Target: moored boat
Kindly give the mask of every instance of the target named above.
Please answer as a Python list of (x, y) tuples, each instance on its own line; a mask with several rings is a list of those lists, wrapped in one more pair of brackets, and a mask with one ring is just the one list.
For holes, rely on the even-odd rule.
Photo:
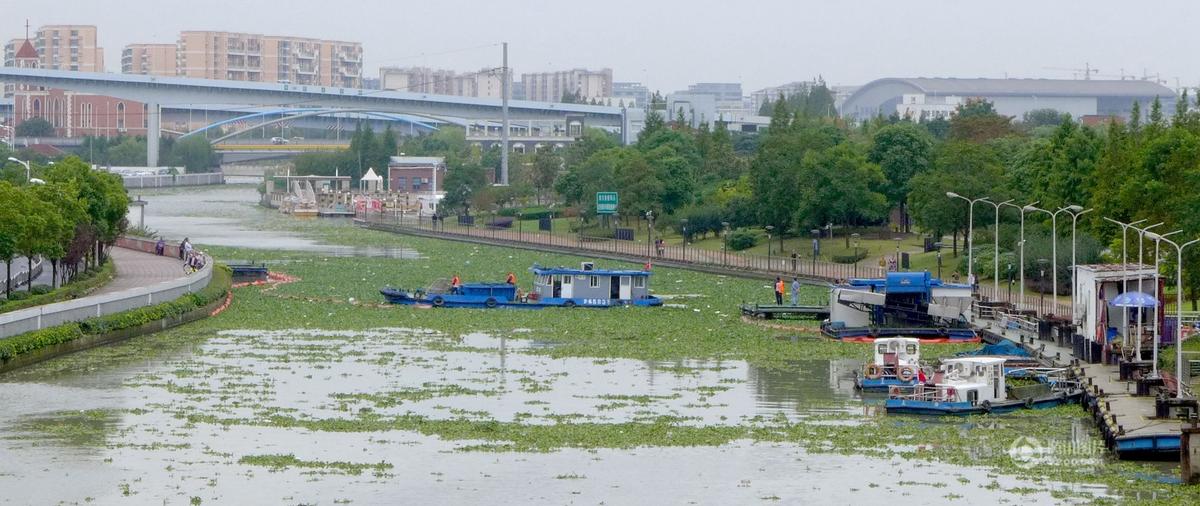
[(396, 304), (442, 307), (495, 308), (513, 308), (576, 307), (601, 308), (631, 306), (661, 306), (663, 300), (649, 293), (650, 271), (595, 269), (592, 262), (584, 262), (579, 269), (559, 267), (546, 268), (535, 265), (530, 271), (534, 276), (533, 288), (527, 293), (522, 293), (514, 283), (466, 283), (454, 288), (442, 280), (425, 290), (409, 290), (387, 287), (380, 291), (388, 302)]
[(821, 326), (822, 333), (828, 337), (844, 341), (867, 342), (882, 338), (899, 337), (911, 337), (920, 339), (924, 342), (979, 342), (979, 335), (967, 324), (965, 316), (971, 305), (972, 291), (969, 285), (948, 284), (931, 276), (929, 272), (891, 272), (883, 279), (853, 279), (830, 288), (829, 317)]
[(1022, 409), (1041, 409), (1078, 401), (1084, 391), (1067, 369), (1021, 369), (1010, 372), (1014, 376), (1021, 376), (1032, 379), (1035, 383), (1018, 387), (1006, 386), (1005, 359), (1000, 357), (965, 357), (945, 360), (933, 378), (928, 383), (920, 383), (911, 388), (891, 387), (885, 406), (887, 413), (934, 415), (1000, 414)]

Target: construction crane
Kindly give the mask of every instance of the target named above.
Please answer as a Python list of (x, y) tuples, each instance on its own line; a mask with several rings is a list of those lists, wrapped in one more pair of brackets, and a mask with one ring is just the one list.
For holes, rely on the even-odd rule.
[(1092, 68), (1089, 63), (1085, 63), (1085, 68), (1070, 68), (1048, 67), (1043, 67), (1043, 69), (1051, 70), (1068, 71), (1073, 72), (1073, 79), (1078, 79), (1078, 76), (1082, 73), (1084, 80), (1090, 80), (1092, 75), (1100, 73), (1099, 69)]

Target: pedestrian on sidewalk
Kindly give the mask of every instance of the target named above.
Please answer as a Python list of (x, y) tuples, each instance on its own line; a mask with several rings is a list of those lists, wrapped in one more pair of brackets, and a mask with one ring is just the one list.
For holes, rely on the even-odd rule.
[(791, 284), (791, 302), (792, 306), (798, 306), (799, 296), (799, 291), (801, 286), (797, 278), (793, 276), (793, 280)]
[(155, 251), (158, 256), (163, 256), (165, 251), (165, 241), (163, 238), (159, 238), (155, 246)]
[(785, 286), (783, 280), (779, 277), (777, 277), (774, 285), (776, 304), (779, 305), (783, 305), (783, 295), (785, 290)]
[(177, 254), (180, 260), (185, 260), (185, 250), (188, 243), (188, 238), (185, 237), (185, 239), (179, 243), (178, 250)]

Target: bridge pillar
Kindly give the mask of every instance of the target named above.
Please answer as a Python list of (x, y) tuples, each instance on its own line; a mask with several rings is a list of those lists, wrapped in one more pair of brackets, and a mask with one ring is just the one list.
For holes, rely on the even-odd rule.
[(161, 109), (159, 103), (146, 103), (147, 125), (147, 166), (156, 168), (159, 164), (159, 149), (161, 130)]

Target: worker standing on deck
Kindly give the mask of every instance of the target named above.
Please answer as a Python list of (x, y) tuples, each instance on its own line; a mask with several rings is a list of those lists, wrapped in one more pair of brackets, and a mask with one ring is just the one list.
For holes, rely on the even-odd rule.
[(775, 292), (776, 305), (783, 305), (783, 295), (785, 290), (785, 286), (783, 280), (779, 277), (777, 277), (774, 284)]
[(509, 285), (515, 286), (517, 284), (517, 280), (514, 274), (515, 273), (509, 272), (506, 278), (506, 283)]
[(451, 285), (451, 293), (457, 294), (460, 290), (461, 286), (461, 281), (458, 275), (456, 274), (452, 276)]
[(791, 286), (791, 302), (792, 306), (798, 306), (798, 301), (800, 286), (801, 286), (798, 280), (798, 278), (794, 277)]

